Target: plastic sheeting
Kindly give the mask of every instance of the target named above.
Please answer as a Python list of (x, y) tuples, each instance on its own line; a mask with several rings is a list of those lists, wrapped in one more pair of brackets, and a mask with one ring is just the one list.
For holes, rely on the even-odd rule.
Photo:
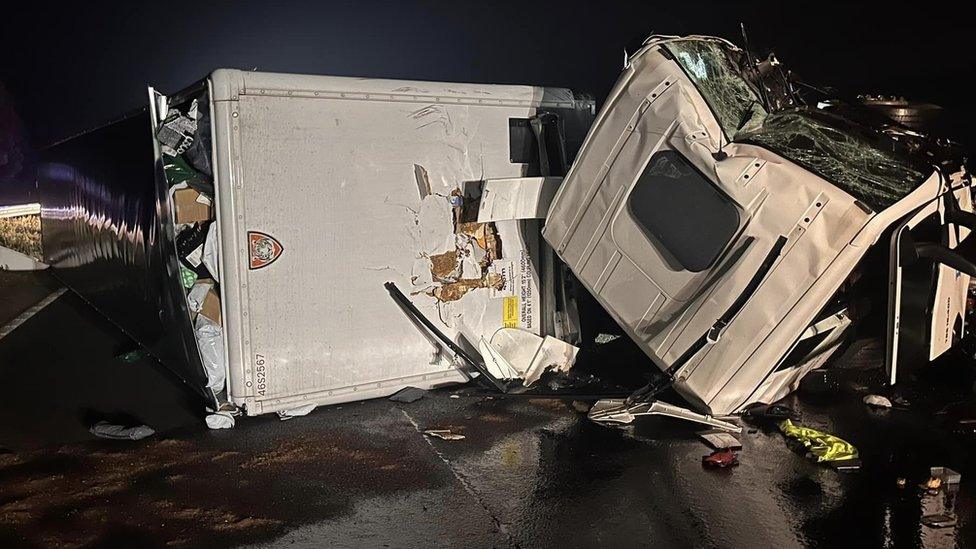
[(203, 246), (202, 261), (214, 280), (220, 281), (218, 255), (219, 237), (217, 223), (211, 223), (207, 233), (205, 242)]
[(89, 432), (95, 436), (100, 438), (120, 440), (140, 440), (156, 433), (154, 430), (146, 425), (142, 425), (131, 427), (127, 427), (115, 424), (111, 424), (106, 421), (101, 421), (90, 427)]
[(795, 439), (804, 445), (815, 458), (817, 462), (833, 462), (850, 460), (858, 458), (858, 451), (852, 444), (837, 437), (814, 429), (795, 425), (788, 419), (779, 424), (779, 429), (788, 437)]
[(217, 412), (206, 416), (205, 420), (208, 428), (216, 430), (217, 429), (229, 429), (235, 426), (236, 421), (232, 413), (225, 411), (219, 411)]
[(225, 384), (226, 370), (221, 325), (214, 322), (210, 319), (203, 315), (198, 315), (195, 324), (195, 332), (201, 357), (207, 376), (207, 387), (216, 392), (223, 390)]

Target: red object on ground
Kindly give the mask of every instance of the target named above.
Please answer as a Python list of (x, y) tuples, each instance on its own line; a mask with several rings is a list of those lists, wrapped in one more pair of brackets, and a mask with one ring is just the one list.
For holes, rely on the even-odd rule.
[(727, 449), (717, 450), (706, 456), (703, 456), (702, 463), (704, 467), (713, 468), (726, 468), (738, 465), (738, 460), (735, 452)]

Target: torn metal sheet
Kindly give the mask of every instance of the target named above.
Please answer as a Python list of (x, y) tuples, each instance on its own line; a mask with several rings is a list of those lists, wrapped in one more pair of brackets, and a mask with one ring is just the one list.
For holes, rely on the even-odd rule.
[(530, 178), (504, 179), (489, 180), (485, 182), (478, 212), (478, 223), (484, 223), (505, 220), (528, 219), (544, 219), (561, 182), (562, 177), (534, 177)]
[(698, 433), (698, 436), (713, 448), (717, 450), (728, 449), (735, 450), (739, 450), (742, 448), (742, 444), (737, 438), (726, 432), (714, 431), (707, 431), (705, 432)]
[(653, 415), (659, 415), (707, 425), (713, 428), (736, 433), (741, 432), (741, 427), (730, 422), (718, 419), (706, 414), (700, 414), (684, 408), (657, 401), (639, 403), (631, 405), (622, 399), (602, 399), (595, 403), (590, 410), (588, 417), (597, 423), (614, 424), (631, 424), (638, 416)]
[(482, 338), (480, 342), (481, 351), (486, 364), (497, 377), (504, 379), (523, 379), (523, 385), (527, 387), (533, 384), (547, 371), (567, 372), (575, 362), (579, 348), (551, 336), (543, 337), (526, 330), (515, 328), (500, 328), (491, 336), (490, 341)]

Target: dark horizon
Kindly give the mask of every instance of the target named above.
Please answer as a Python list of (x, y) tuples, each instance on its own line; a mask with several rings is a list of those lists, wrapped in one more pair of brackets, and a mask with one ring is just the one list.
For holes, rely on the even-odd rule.
[[(968, 41), (969, 22), (946, 8), (910, 14), (884, 7), (854, 6), (826, 8), (821, 4), (764, 5), (711, 2), (674, 4), (624, 1), (595, 5), (587, 2), (531, 3), (424, 2), (392, 3), (369, 0), (360, 2), (302, 3), (167, 3), (165, 11), (151, 5), (21, 6), (19, 13), (0, 22), (0, 42), (6, 54), (0, 64), (0, 84), (6, 87), (29, 144), (36, 149), (145, 106), (147, 83), (167, 92), (177, 91), (221, 67), (288, 72), (402, 79), (560, 86), (592, 94), (601, 102), (619, 75), (625, 48), (633, 52), (649, 33), (718, 35), (741, 45), (740, 22), (746, 24), (752, 49), (761, 54), (774, 50), (783, 63), (809, 82), (848, 92), (894, 95), (941, 105), (945, 110), (945, 132), (972, 151), (967, 129), (976, 121), (965, 84), (976, 72)], [(907, 39), (906, 26), (931, 34), (925, 40)], [(0, 190), (0, 202), (12, 189)]]

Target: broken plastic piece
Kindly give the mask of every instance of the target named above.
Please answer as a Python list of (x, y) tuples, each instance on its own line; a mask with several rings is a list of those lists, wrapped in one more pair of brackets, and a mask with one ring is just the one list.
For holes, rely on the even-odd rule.
[(625, 424), (631, 424), (637, 416), (646, 415), (660, 415), (700, 423), (721, 430), (737, 433), (741, 432), (741, 427), (729, 422), (717, 419), (707, 414), (700, 414), (684, 408), (657, 401), (638, 403), (634, 405), (627, 405), (623, 399), (602, 399), (595, 403), (587, 416), (596, 423)]
[(892, 402), (887, 398), (883, 396), (879, 395), (866, 395), (863, 399), (864, 404), (874, 407), (879, 408), (892, 408)]
[(387, 399), (391, 401), (405, 403), (410, 403), (425, 397), (428, 391), (414, 387), (405, 387), (405, 388), (395, 393)]
[(600, 345), (606, 344), (616, 340), (620, 338), (621, 336), (617, 334), (612, 334), (600, 333), (595, 337), (594, 342), (595, 344)]
[(280, 420), (284, 421), (307, 415), (317, 407), (317, 405), (313, 403), (286, 410), (281, 410), (277, 412)]
[(712, 453), (702, 458), (702, 466), (709, 468), (727, 468), (736, 466), (739, 464), (736, 453), (733, 451), (728, 449), (714, 450)]
[(456, 440), (462, 440), (466, 437), (460, 434), (454, 433), (449, 430), (434, 429), (424, 430), (424, 435), (436, 437), (445, 440), (453, 441)]
[(697, 435), (713, 448), (717, 450), (727, 449), (736, 450), (740, 450), (742, 446), (739, 440), (734, 436), (726, 432), (703, 431)]
[(853, 445), (835, 436), (809, 428), (795, 425), (788, 418), (779, 425), (780, 430), (788, 437), (796, 440), (803, 444), (815, 458), (817, 462), (834, 462), (857, 459), (858, 451)]
[(100, 421), (94, 425), (89, 429), (90, 433), (99, 438), (122, 440), (139, 440), (152, 435), (156, 432), (151, 428), (145, 425), (141, 425), (133, 427), (127, 427), (120, 425), (110, 423), (106, 421)]
[(481, 339), (479, 346), (486, 366), (492, 374), (501, 379), (509, 379), (522, 378), (524, 386), (529, 386), (535, 382), (547, 371), (565, 372), (569, 370), (575, 362), (579, 348), (551, 336), (542, 337), (526, 330), (515, 328), (501, 328), (492, 335), (491, 342)]
[(229, 429), (235, 427), (235, 419), (231, 412), (227, 411), (219, 411), (215, 413), (207, 415), (205, 419), (208, 428), (213, 429)]
[(506, 220), (531, 219), (544, 219), (562, 180), (562, 177), (529, 177), (524, 178), (487, 180), (484, 184), (477, 219), (479, 223), (485, 223)]

